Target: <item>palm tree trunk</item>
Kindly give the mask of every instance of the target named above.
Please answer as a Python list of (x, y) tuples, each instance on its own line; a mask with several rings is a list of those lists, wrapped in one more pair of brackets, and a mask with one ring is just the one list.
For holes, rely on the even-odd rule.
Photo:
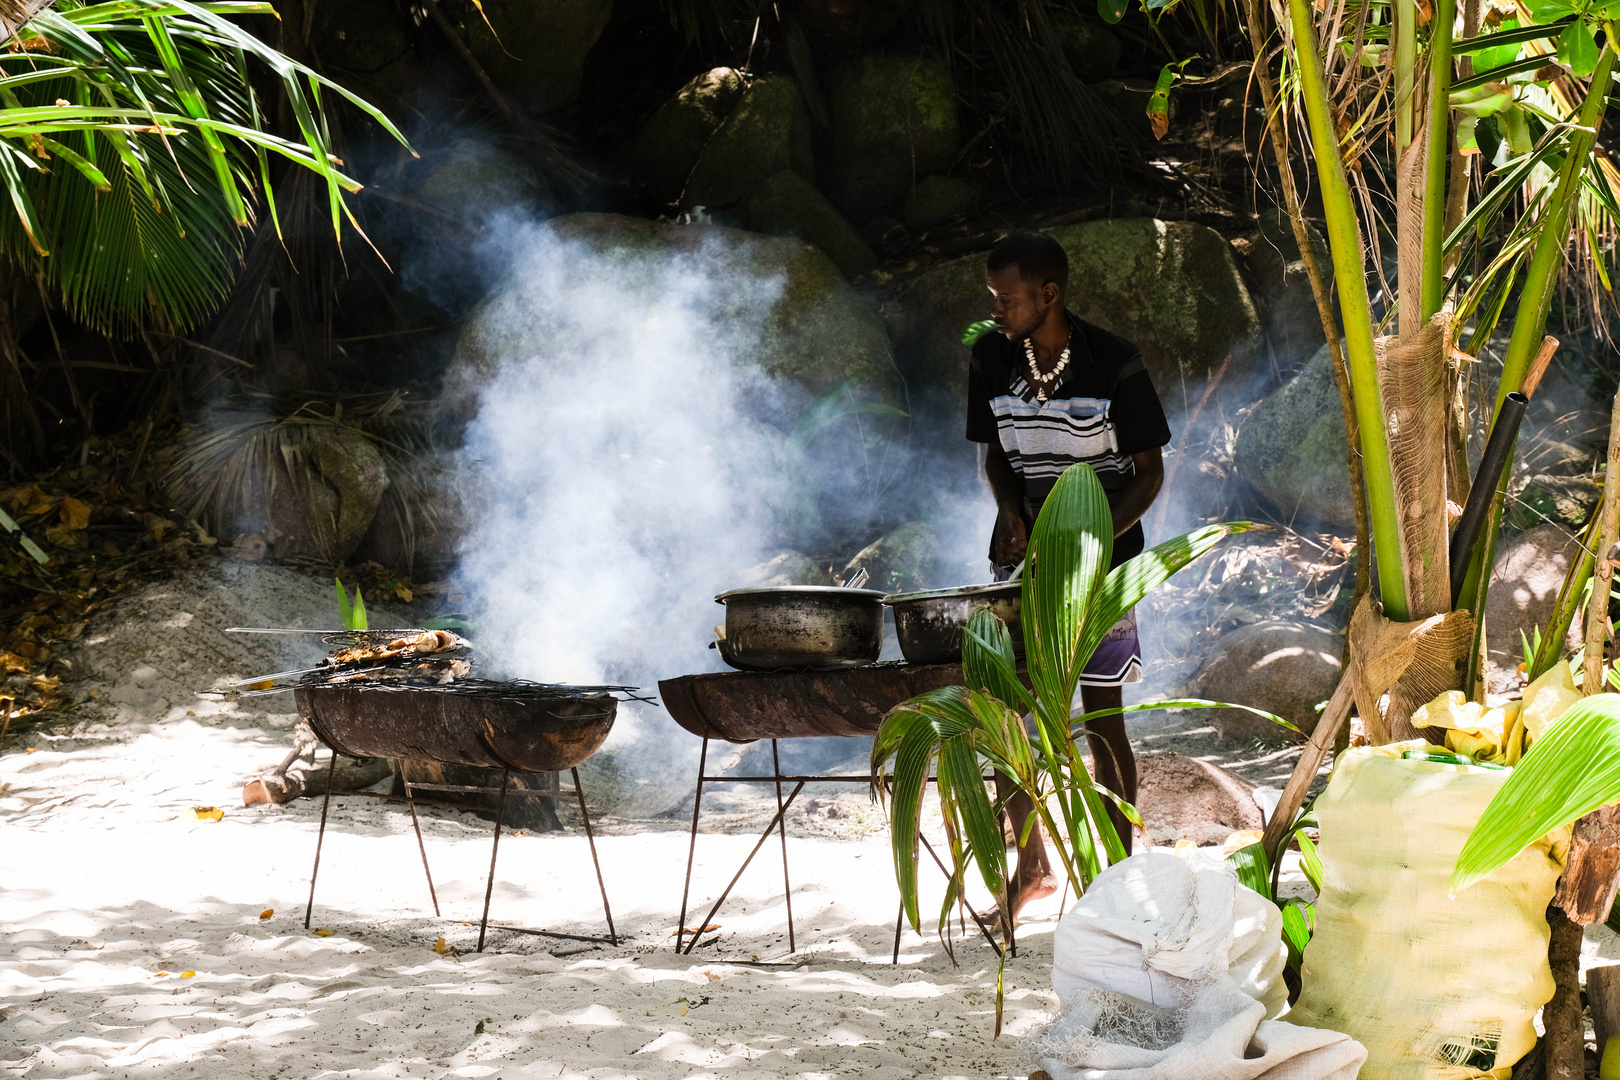
[(1340, 150), (1313, 26), (1313, 9), (1308, 0), (1290, 0), (1289, 8), (1301, 93), (1314, 152), (1334, 266), (1363, 464), (1380, 595), (1386, 612), (1395, 621), (1406, 621), (1408, 605), (1401, 563), (1400, 521), (1395, 499), (1383, 402), (1379, 387), (1361, 232)]

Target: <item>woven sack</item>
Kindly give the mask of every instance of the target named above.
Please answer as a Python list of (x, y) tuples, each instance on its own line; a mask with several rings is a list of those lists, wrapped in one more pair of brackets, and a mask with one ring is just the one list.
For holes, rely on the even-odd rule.
[(1064, 1006), (1057, 1022), (1025, 1043), (1025, 1052), (1055, 1080), (1353, 1080), (1366, 1051), (1340, 1032), (1304, 1028), (1268, 1019), (1287, 1005), (1280, 915), (1273, 905), (1240, 884), (1228, 864), (1207, 865), (1159, 850), (1134, 855), (1103, 872), (1059, 924), (1054, 945), (1053, 986)]
[(1420, 741), (1351, 750), (1341, 757), (1326, 790), (1316, 803), (1325, 873), (1313, 937), (1303, 954), (1302, 993), (1287, 1020), (1346, 1032), (1366, 1047), (1369, 1055), (1360, 1080), (1455, 1080), (1510, 1077), (1512, 1066), (1535, 1045), (1534, 1017), (1555, 988), (1547, 960), (1549, 929), (1545, 916), (1567, 853), (1568, 828), (1535, 843), (1490, 877), (1451, 898), (1447, 884), (1465, 839), (1510, 773), (1500, 770), (1400, 758), (1403, 751), (1426, 746)]

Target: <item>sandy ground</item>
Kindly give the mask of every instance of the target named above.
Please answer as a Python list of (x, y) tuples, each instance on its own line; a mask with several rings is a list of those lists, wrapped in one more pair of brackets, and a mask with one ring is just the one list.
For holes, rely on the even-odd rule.
[[(981, 938), (958, 944), (956, 968), (935, 937), (904, 933), (899, 966), (889, 965), (897, 898), (882, 820), (857, 788), (821, 795), (792, 832), (837, 828), (842, 838), (789, 835), (798, 953), (788, 955), (779, 839), (762, 849), (692, 958), (675, 955), (672, 940), (687, 852), (684, 828), (612, 821), (597, 844), (621, 942), (618, 946), (493, 931), (484, 954), (473, 952), (490, 855), (489, 822), (454, 811), (425, 816), (423, 831), (444, 916), (434, 918), (408, 813), (400, 805), (356, 796), (334, 797), (311, 931), (302, 926), (321, 804), (307, 799), (285, 808), (239, 806), (240, 777), (279, 759), (291, 715), (253, 724), (200, 707), (137, 732), (34, 733), (0, 757), (0, 1069), (16, 1077), (378, 1077), (1023, 1076), (1017, 1039), (1047, 1022), (1055, 1005), (1047, 980), (1057, 897), (1035, 906), (1008, 971), (1006, 1032), (993, 1040), (994, 956)], [(572, 832), (503, 838), (491, 921), (589, 936), (604, 930), (588, 847), (576, 821)], [(706, 910), (758, 836), (735, 832), (700, 834), (692, 907)], [(737, 828), (755, 819), (754, 799), (715, 800), (715, 826)], [(925, 877), (925, 927), (939, 902), (941, 877)], [(221, 806), (223, 820), (198, 820), (196, 805)]]
[[(315, 646), (304, 640), (223, 635), (228, 625), (326, 626), (329, 584), (281, 569), (221, 566), (133, 593), (96, 619), (72, 659), (77, 710), (46, 727), (24, 727), (0, 745), (0, 1076), (96, 1078), (193, 1075), (248, 1080), (311, 1077), (1025, 1076), (1018, 1040), (1052, 1019), (1051, 940), (1062, 894), (1027, 908), (1017, 957), (1007, 963), (1006, 1030), (993, 1038), (996, 955), (975, 932), (955, 944), (956, 966), (934, 933), (944, 876), (924, 867), (923, 935), (903, 933), (899, 966), (890, 965), (898, 900), (883, 813), (857, 783), (806, 789), (787, 817), (796, 951), (789, 949), (780, 839), (766, 842), (691, 957), (674, 953), (691, 803), (654, 819), (603, 818), (597, 845), (620, 944), (585, 941), (606, 929), (578, 813), (564, 805), (565, 834), (505, 835), (492, 898), (492, 923), (577, 935), (558, 939), (493, 929), (483, 954), (473, 951), (489, 868), (491, 823), (444, 809), (423, 815), (423, 832), (442, 914), (435, 917), (408, 812), (401, 804), (349, 795), (333, 799), (311, 929), (302, 925), (321, 804), (242, 808), (241, 782), (282, 759), (295, 719), (284, 696), (223, 705), (198, 700), (195, 691), (220, 679), (298, 665)], [(687, 926), (697, 926), (776, 810), (770, 787), (707, 789)], [(1281, 786), (1297, 750), (1221, 745), (1208, 728), (1161, 714), (1136, 714), (1130, 726), (1141, 750), (1175, 749), (1225, 764), (1257, 783)], [(863, 740), (803, 740), (782, 746), (784, 771), (865, 771)], [(768, 748), (720, 748), (709, 765), (768, 772)], [(194, 806), (223, 808), (221, 821), (198, 819)]]

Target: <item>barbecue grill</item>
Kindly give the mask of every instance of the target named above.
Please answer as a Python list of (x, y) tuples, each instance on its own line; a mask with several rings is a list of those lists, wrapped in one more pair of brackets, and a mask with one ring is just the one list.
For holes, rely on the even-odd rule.
[[(440, 913), (416, 808), (417, 791), (498, 794), (491, 860), (478, 945), (483, 951), (507, 794), (577, 800), (595, 868), (611, 944), (618, 943), (577, 768), (603, 744), (613, 726), (619, 699), (613, 695), (633, 687), (578, 687), (517, 681), (500, 682), (466, 679), (444, 684), (396, 681), (359, 684), (309, 678), (296, 687), (295, 696), (300, 715), (333, 751), (331, 768), (335, 770), (337, 756), (401, 758), (502, 769), (500, 787), (403, 782), (436, 916)], [(572, 775), (572, 791), (511, 788), (511, 772), (553, 774), (567, 769)], [(331, 793), (330, 775), (322, 810), (305, 925), (309, 927)], [(577, 936), (508, 926), (518, 931), (572, 939)]]
[[(673, 720), (703, 740), (696, 783), (687, 868), (677, 935), (677, 952), (690, 953), (773, 830), (780, 832), (790, 951), (796, 952), (784, 815), (807, 783), (877, 782), (873, 775), (814, 775), (782, 774), (777, 741), (782, 738), (875, 736), (889, 710), (913, 696), (963, 682), (960, 663), (919, 665), (893, 662), (839, 670), (754, 672), (737, 671), (690, 675), (659, 681), (660, 695)], [(686, 921), (703, 787), (715, 783), (770, 783), (775, 785), (778, 810), (688, 943)], [(707, 775), (707, 752), (710, 740), (743, 743), (770, 739), (774, 773), (766, 776)], [(977, 925), (999, 955), (1001, 949), (981, 919), (969, 908)], [(920, 833), (919, 838), (946, 877), (950, 872)], [(897, 964), (902, 924), (897, 917), (893, 960)], [(785, 781), (795, 785), (784, 800), (782, 786)]]

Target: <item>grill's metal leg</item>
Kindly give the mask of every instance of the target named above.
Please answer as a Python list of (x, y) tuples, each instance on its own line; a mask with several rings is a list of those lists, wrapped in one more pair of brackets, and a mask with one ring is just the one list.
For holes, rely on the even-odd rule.
[(897, 915), (894, 940), (892, 964), (897, 966), (901, 939), (904, 916), (904, 904), (902, 899)]
[(699, 931), (683, 952), (690, 954), (701, 935), (701, 928), (707, 925), (713, 919), (735, 885), (747, 868), (753, 858), (763, 846), (781, 818), (803, 788), (805, 781), (801, 780), (794, 789), (771, 822), (767, 826), (758, 841), (733, 878), (700, 925)]
[(441, 913), (436, 896), (436, 890), (432, 880), (428, 861), (425, 851), (425, 846), (421, 832), (411, 784), (404, 776), (404, 766), (403, 761), (400, 766), (402, 779), (406, 797), (413, 821), (413, 826), (418, 842), (425, 874), (428, 883), (436, 917), (440, 917)]
[(706, 735), (703, 739), (700, 755), (700, 765), (696, 785), (689, 848), (689, 854), (677, 932), (677, 953), (681, 954), (682, 950), (691, 879), (695, 857), (695, 843), (701, 803), (701, 796), (705, 779), (707, 745), (709, 740)]
[(309, 928), (312, 916), (313, 901), (323, 841), (338, 755), (334, 749), (331, 756), (325, 794), (323, 800), (322, 812), (314, 863), (312, 870), (310, 892), (306, 910), (305, 929)]
[(788, 852), (785, 831), (785, 816), (783, 809), (780, 766), (777, 740), (772, 738), (773, 765), (778, 811), (777, 816), (782, 848), (784, 888), (787, 916), (790, 953), (796, 952), (789, 875)]
[(617, 939), (605, 886), (595, 845), (594, 838), (577, 768), (571, 768), (571, 774), (583, 821), (603, 902), (604, 912), (610, 933), (610, 940), (613, 945), (617, 946)]
[(477, 951), (482, 952), (484, 945), (488, 922), (488, 916), (494, 882), (499, 840), (504, 817), (505, 803), (509, 782), (510, 770), (503, 767), (503, 774), (497, 811), (497, 815), (492, 848), (492, 855), (482, 919), (477, 947)]
[[(990, 931), (975, 910), (965, 900), (965, 889), (959, 887), (958, 894), (960, 899), (988, 942), (996, 952), (997, 956), (1001, 956), (1001, 948)], [(954, 875), (941, 860), (924, 835), (919, 832), (918, 837), (940, 870), (948, 880), (954, 879)], [(1015, 958), (1017, 953), (1013, 951), (1011, 955)]]

